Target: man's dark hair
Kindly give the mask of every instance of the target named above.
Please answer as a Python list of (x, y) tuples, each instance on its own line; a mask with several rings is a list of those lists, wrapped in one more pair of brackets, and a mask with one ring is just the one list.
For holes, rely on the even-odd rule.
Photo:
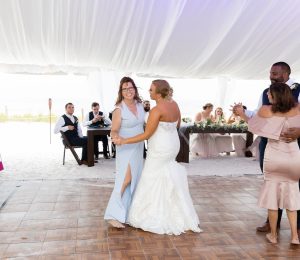
[(273, 66), (280, 66), (284, 71), (288, 73), (289, 76), (291, 73), (291, 69), (289, 65), (285, 62), (279, 61), (281, 62), (277, 62), (272, 65)]
[(70, 102), (65, 105), (65, 109), (69, 106), (67, 105), (72, 105), (74, 104)]
[(92, 108), (100, 105), (98, 104), (100, 103), (95, 102), (93, 102), (91, 106)]

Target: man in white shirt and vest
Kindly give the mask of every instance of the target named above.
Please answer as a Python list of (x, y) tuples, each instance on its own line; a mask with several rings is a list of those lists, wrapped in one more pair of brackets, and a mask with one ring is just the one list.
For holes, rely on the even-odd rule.
[(60, 117), (55, 126), (54, 131), (55, 134), (60, 133), (60, 131), (64, 132), (67, 138), (71, 145), (77, 146), (81, 146), (82, 148), (82, 156), (81, 161), (82, 163), (87, 165), (87, 137), (82, 135), (82, 130), (78, 121), (77, 117), (73, 115), (74, 113), (74, 106), (72, 103), (68, 103), (65, 105), (65, 109), (66, 113)]
[[(90, 127), (100, 127), (107, 126), (111, 125), (111, 121), (105, 117), (102, 111), (100, 111), (100, 107), (99, 103), (95, 102), (93, 102), (91, 106), (92, 111), (91, 111), (86, 115), (84, 120), (83, 122), (83, 126)], [(99, 151), (98, 142), (102, 140), (103, 146), (103, 155), (105, 159), (110, 159), (108, 152), (109, 151), (108, 146), (108, 139), (107, 135), (103, 136), (95, 135), (94, 138), (94, 149), (95, 159), (97, 162), (98, 158)]]

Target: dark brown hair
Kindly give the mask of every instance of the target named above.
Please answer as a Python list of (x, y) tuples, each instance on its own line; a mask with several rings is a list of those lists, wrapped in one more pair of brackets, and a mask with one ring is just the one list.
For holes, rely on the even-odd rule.
[(93, 102), (91, 106), (92, 108), (95, 107), (99, 106), (99, 103), (95, 102)]
[(120, 81), (118, 93), (118, 97), (116, 103), (116, 105), (122, 102), (123, 98), (122, 93), (122, 85), (125, 83), (130, 83), (128, 82), (132, 83), (133, 87), (134, 87), (135, 91), (134, 99), (139, 103), (143, 102), (142, 101), (139, 95), (138, 90), (133, 80), (129, 77), (123, 77)]
[(66, 110), (69, 105), (73, 105), (74, 107), (73, 103), (70, 102), (65, 105), (65, 108)]
[(152, 84), (156, 86), (156, 90), (155, 90), (157, 94), (161, 94), (161, 97), (164, 98), (168, 96), (170, 92), (171, 87), (170, 87), (169, 83), (165, 80), (159, 79), (155, 80), (154, 81), (153, 79)]
[(296, 106), (296, 103), (291, 90), (289, 86), (284, 83), (274, 83), (272, 84), (271, 84), (269, 89), (271, 97), (272, 97), (273, 101), (271, 109), (273, 113), (279, 112), (281, 113), (285, 113), (289, 111)]
[(213, 107), (213, 104), (211, 103), (207, 103), (203, 106), (203, 110), (205, 110), (209, 107)]

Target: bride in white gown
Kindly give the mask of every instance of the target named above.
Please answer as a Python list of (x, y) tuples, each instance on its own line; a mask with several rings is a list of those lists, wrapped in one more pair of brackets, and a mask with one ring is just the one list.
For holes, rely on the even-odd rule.
[(168, 98), (170, 87), (167, 81), (163, 80), (154, 80), (149, 90), (151, 99), (156, 100), (156, 105), (150, 112), (146, 127), (145, 132), (134, 137), (125, 139), (118, 137), (113, 138), (114, 142), (119, 145), (139, 142), (148, 139), (148, 150), (146, 162), (134, 195), (132, 203), (129, 211), (128, 224), (135, 227), (158, 234), (170, 234), (178, 235), (188, 230), (196, 232), (201, 232), (199, 225), (199, 219), (195, 210), (189, 191), (186, 171), (184, 167), (177, 163), (175, 159), (179, 151), (180, 145), (177, 129), (180, 125), (180, 112), (177, 103)]

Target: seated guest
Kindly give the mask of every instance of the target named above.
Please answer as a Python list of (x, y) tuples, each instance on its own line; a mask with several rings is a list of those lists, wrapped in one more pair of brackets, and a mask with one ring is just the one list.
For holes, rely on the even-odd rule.
[[(83, 125), (84, 126), (94, 127), (107, 126), (111, 124), (111, 121), (108, 119), (106, 119), (103, 113), (100, 109), (99, 103), (95, 102), (93, 102), (91, 106), (92, 110), (86, 116), (84, 120)], [(105, 159), (109, 159), (110, 158), (108, 154), (108, 139), (107, 135), (95, 135), (94, 138), (94, 148), (95, 160), (98, 160), (98, 156), (99, 152), (98, 143), (100, 141), (102, 141), (103, 145), (103, 155)]]
[[(240, 116), (235, 114), (236, 113), (232, 113), (227, 122), (229, 124), (239, 124), (241, 120), (242, 120)], [(244, 112), (246, 109), (247, 111), (247, 107), (243, 105)]]
[(220, 107), (219, 107), (215, 109), (214, 118), (213, 116), (213, 121), (216, 123), (222, 124), (226, 123), (226, 121), (223, 111), (224, 110)]
[(87, 137), (83, 136), (81, 128), (79, 124), (78, 119), (77, 117), (73, 115), (74, 111), (74, 106), (72, 103), (68, 103), (65, 105), (65, 109), (66, 113), (60, 117), (55, 126), (54, 131), (55, 134), (60, 133), (60, 131), (64, 132), (67, 138), (71, 145), (77, 146), (81, 146), (82, 148), (82, 156), (81, 161), (82, 163), (87, 165)]
[[(111, 148), (112, 158), (116, 158), (116, 146), (112, 141), (111, 143)], [(109, 117), (110, 121), (112, 121), (112, 117), (113, 111), (112, 111), (110, 112), (109, 113)]]
[[(246, 138), (245, 134), (232, 134), (232, 136), (233, 144), (236, 155), (236, 156), (240, 157), (244, 157), (246, 152), (247, 157), (252, 157), (252, 153), (250, 150), (246, 151)], [(238, 125), (242, 119), (241, 118), (241, 117), (233, 113), (232, 114), (228, 120), (228, 124)], [(245, 110), (248, 108), (245, 106), (243, 106), (243, 109)]]
[[(236, 156), (240, 157), (244, 157), (245, 156), (246, 142), (246, 137), (242, 134), (232, 134), (232, 136), (233, 144)], [(228, 123), (229, 124), (239, 124), (241, 118), (233, 113), (232, 114), (227, 121)]]
[[(205, 158), (214, 157), (218, 156), (218, 152), (216, 147), (215, 138), (213, 134), (200, 133), (192, 140), (191, 145), (191, 151), (198, 156)], [(213, 117), (211, 113), (213, 109), (213, 105), (210, 103), (208, 103), (203, 106), (203, 111), (200, 112), (196, 114), (195, 120), (196, 124), (198, 122), (206, 121), (207, 123), (212, 122), (213, 122)]]
[(235, 125), (239, 124), (240, 120), (241, 120), (240, 116), (236, 115), (233, 113), (232, 113), (228, 119), (227, 122), (229, 124), (235, 124)]
[[(230, 135), (226, 134), (215, 134), (215, 138), (216, 148), (219, 154), (220, 153), (226, 152), (229, 155), (231, 151), (233, 151), (232, 141), (232, 137)], [(220, 107), (219, 107), (217, 108), (216, 108), (213, 119), (214, 123), (221, 124), (221, 125), (227, 122), (226, 121), (223, 111), (224, 110)]]

